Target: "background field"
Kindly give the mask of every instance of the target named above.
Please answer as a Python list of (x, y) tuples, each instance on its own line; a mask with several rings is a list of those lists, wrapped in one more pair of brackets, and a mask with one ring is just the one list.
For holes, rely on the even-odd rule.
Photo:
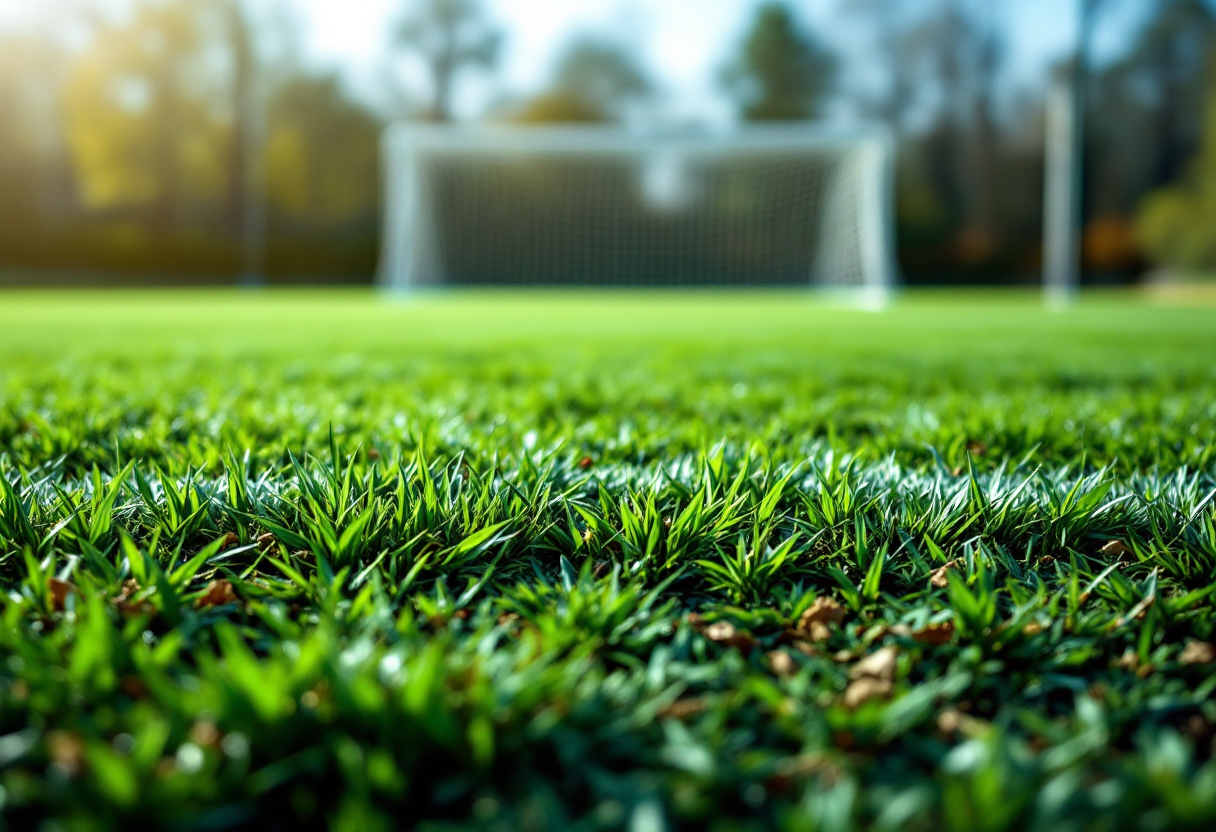
[(0, 813), (14, 829), (53, 815), (66, 828), (129, 828), (133, 822), (216, 828), (256, 822), (271, 829), (328, 822), (354, 829), (423, 819), (437, 828), (1061, 828), (1202, 828), (1216, 818), (1214, 667), (1216, 308), (1198, 297), (1101, 294), (1052, 313), (1032, 294), (910, 293), (879, 314), (802, 293), (447, 293), (396, 298), (362, 292), (2, 293), (0, 297), (0, 576), (5, 592), (0, 671)]

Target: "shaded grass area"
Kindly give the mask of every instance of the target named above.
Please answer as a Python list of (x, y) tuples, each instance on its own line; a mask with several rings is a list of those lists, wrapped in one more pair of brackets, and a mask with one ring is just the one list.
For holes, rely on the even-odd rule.
[(1103, 295), (1055, 315), (1027, 295), (914, 294), (878, 315), (791, 293), (459, 293), (393, 301), (357, 293), (0, 294), (0, 581), (5, 589), (0, 669), (0, 815), (14, 829), (52, 818), (65, 827), (521, 829), (1059, 829), (1206, 828), (1216, 819), (1215, 474), (1211, 457), (1216, 406), (1216, 310)]

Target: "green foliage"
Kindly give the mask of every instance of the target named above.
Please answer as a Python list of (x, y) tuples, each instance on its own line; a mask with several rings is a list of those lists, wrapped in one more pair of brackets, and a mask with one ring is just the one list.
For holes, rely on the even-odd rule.
[(573, 42), (558, 60), (550, 89), (527, 102), (513, 119), (525, 123), (562, 122), (602, 122), (620, 118), (623, 108), (653, 93), (653, 84), (635, 56), (627, 49), (614, 43), (596, 38), (583, 37)]
[[(1212, 464), (1212, 312), (1106, 306), (1046, 319), (1017, 308), (918, 300), (875, 318), (802, 306), (798, 334), (783, 329), (782, 303), (730, 299), (720, 320), (711, 302), (665, 297), (646, 351), (613, 350), (590, 334), (510, 336), (468, 297), (403, 310), (335, 296), (288, 296), (196, 299), (194, 324), (145, 299), (119, 295), (127, 311), (74, 327), (70, 302), (51, 311), (35, 298), (8, 295), (0, 374), (0, 824), (23, 829), (51, 819), (62, 829), (295, 827), (473, 829), (1204, 829), (1216, 821), (1216, 669), (1201, 644), (1216, 641), (1216, 467)], [(586, 314), (575, 302), (531, 297), (527, 327), (559, 322)], [(965, 354), (936, 355), (928, 328), (976, 325)], [(673, 321), (691, 310), (724, 341), (715, 347)], [(340, 350), (319, 339), (347, 316), (362, 323)], [(310, 347), (287, 330), (246, 327), (245, 314), (270, 327), (279, 315), (312, 333)], [(989, 358), (1013, 350), (1036, 357), (1011, 369)], [(449, 334), (443, 310), (457, 309), (466, 329)], [(1115, 347), (1101, 341), (1112, 320), (1119, 325)], [(157, 316), (177, 341), (157, 341)], [(494, 317), (521, 310), (496, 300)]]
[(832, 85), (836, 67), (835, 57), (807, 32), (801, 31), (788, 6), (782, 2), (767, 2), (757, 8), (751, 28), (741, 45), (739, 53), (723, 72), (721, 81), (738, 101), (743, 118), (755, 121), (790, 120), (806, 119), (818, 115)]
[[(1147, 195), (1141, 205), (1137, 222), (1137, 230), (1140, 241), (1149, 257), (1157, 263), (1190, 274), (1203, 274), (1216, 270), (1216, 231), (1211, 218), (1216, 215), (1216, 93), (1208, 91), (1206, 103), (1202, 144), (1182, 179)], [(1207, 73), (1209, 77), (1216, 78), (1216, 62)]]

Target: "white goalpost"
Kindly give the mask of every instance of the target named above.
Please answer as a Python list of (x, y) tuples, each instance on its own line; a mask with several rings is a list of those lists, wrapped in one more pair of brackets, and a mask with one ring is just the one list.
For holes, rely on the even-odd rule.
[(834, 130), (807, 124), (753, 126), (715, 132), (643, 132), (603, 126), (451, 126), (398, 123), (386, 132), (383, 146), (385, 170), (385, 227), (379, 281), (394, 290), (447, 285), (739, 285), (807, 285), (853, 290), (869, 301), (882, 301), (895, 282), (892, 140), (882, 128)]

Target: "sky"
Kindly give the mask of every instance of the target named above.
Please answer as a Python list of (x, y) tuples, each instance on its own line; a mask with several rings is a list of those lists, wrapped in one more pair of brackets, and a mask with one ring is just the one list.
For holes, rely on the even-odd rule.
[[(542, 88), (564, 43), (574, 34), (592, 32), (614, 38), (634, 48), (678, 105), (675, 116), (720, 118), (726, 105), (715, 89), (715, 73), (732, 50), (759, 0), (486, 0), (490, 14), (510, 31), (501, 64), (492, 81), (470, 77), (463, 87), (457, 107), (471, 115), (502, 94), (525, 94)], [(342, 69), (354, 88), (373, 96), (388, 74), (386, 49), (393, 22), (406, 4), (401, 0), (292, 0), (301, 20), (307, 55), (316, 62)], [(1069, 0), (995, 0), (1004, 5), (1015, 47), (1012, 70), (1017, 79), (1032, 84), (1049, 62), (1067, 53), (1075, 36), (1075, 20)], [(791, 0), (798, 14), (828, 45), (851, 36), (839, 26), (841, 0)], [(422, 90), (422, 82), (406, 65), (392, 67), (404, 88)]]
[[(508, 32), (501, 63), (494, 75), (470, 76), (458, 87), (457, 110), (466, 117), (477, 114), (496, 101), (535, 93), (545, 86), (558, 53), (571, 37), (584, 33), (601, 34), (633, 48), (664, 91), (668, 118), (715, 120), (729, 117), (728, 106), (715, 86), (716, 73), (731, 52), (759, 0), (484, 0), (491, 16)], [(391, 32), (409, 0), (240, 0), (253, 8), (286, 10), (301, 38), (305, 60), (340, 72), (353, 92), (390, 113), (403, 107), (403, 102), (385, 91), (394, 88), (417, 102), (426, 97), (425, 77), (416, 66), (390, 57)], [(992, 0), (1005, 17), (1012, 47), (1009, 70), (1016, 85), (1036, 86), (1048, 65), (1069, 53), (1076, 35), (1076, 0)], [(857, 28), (842, 24), (841, 8), (847, 0), (788, 0), (797, 13), (825, 44), (857, 54)], [(1151, 0), (1106, 0), (1097, 45), (1098, 56), (1117, 53)], [(0, 0), (0, 28), (40, 12), (49, 13), (55, 2), (65, 6), (90, 0)], [(847, 64), (856, 82), (865, 64)], [(91, 0), (119, 7), (125, 0)]]

